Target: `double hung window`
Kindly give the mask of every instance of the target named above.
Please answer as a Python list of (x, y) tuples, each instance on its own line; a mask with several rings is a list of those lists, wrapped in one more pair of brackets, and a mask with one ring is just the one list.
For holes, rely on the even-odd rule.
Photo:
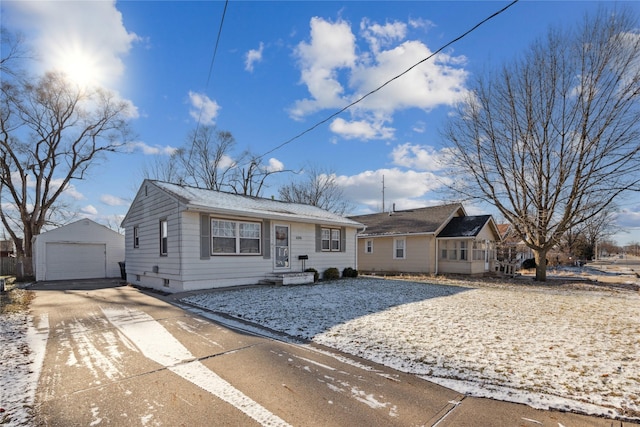
[(212, 219), (211, 223), (212, 235), (212, 254), (260, 254), (261, 232), (261, 224), (256, 222), (246, 222)]
[(340, 229), (333, 229), (323, 228), (321, 231), (321, 247), (322, 251), (340, 251), (341, 232)]

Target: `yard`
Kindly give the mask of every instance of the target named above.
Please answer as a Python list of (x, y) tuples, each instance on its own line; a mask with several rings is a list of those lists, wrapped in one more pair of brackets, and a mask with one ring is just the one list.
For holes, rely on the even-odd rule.
[(524, 403), (537, 408), (552, 408), (633, 420), (640, 419), (640, 297), (638, 290), (590, 285), (580, 282), (559, 285), (533, 286), (530, 281), (517, 284), (503, 283), (457, 282), (432, 278), (429, 283), (371, 278), (357, 278), (306, 286), (286, 287), (258, 287), (202, 293), (185, 298), (181, 301), (224, 315), (215, 317), (218, 321), (230, 317), (248, 321), (291, 336), (327, 346), (416, 375), (466, 394)]

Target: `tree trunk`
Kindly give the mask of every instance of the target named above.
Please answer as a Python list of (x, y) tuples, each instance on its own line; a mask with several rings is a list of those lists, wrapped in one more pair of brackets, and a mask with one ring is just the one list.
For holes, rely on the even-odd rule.
[(547, 254), (547, 250), (540, 250), (534, 251), (534, 255), (536, 266), (536, 274), (535, 281), (546, 282), (546, 276), (547, 262), (546, 258)]

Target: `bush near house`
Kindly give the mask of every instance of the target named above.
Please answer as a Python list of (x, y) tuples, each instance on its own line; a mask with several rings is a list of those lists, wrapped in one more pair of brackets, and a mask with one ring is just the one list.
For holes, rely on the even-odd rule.
[(333, 267), (326, 269), (323, 273), (323, 280), (335, 280), (340, 278), (340, 273), (338, 269)]
[(350, 267), (348, 267), (343, 270), (342, 275), (343, 278), (354, 278), (358, 277), (358, 270), (354, 269)]

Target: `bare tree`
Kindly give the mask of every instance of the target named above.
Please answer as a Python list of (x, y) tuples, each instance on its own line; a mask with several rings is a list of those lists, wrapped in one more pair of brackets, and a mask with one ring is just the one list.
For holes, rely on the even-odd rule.
[(31, 275), (32, 237), (40, 233), (62, 203), (60, 197), (72, 181), (85, 179), (90, 168), (103, 153), (116, 151), (127, 141), (128, 133), (129, 104), (116, 98), (112, 93), (99, 89), (80, 88), (67, 81), (64, 75), (53, 73), (46, 74), (34, 83), (25, 80), (9, 79), (10, 74), (3, 71), (0, 100), (0, 220), (15, 243), (18, 257), (22, 259), (26, 274)]
[(288, 170), (280, 169), (275, 169), (261, 163), (262, 159), (254, 155), (250, 155), (251, 159), (248, 164), (238, 166), (234, 171), (233, 178), (230, 185), (234, 193), (239, 194), (253, 196), (259, 196), (266, 184), (267, 179), (274, 174), (292, 171)]
[(274, 174), (289, 171), (280, 169), (274, 169), (261, 163), (261, 158), (246, 151), (235, 153), (236, 141), (231, 132), (218, 130), (213, 126), (200, 126), (189, 135), (187, 143), (176, 151), (168, 158), (164, 160), (159, 160), (144, 169), (143, 174), (145, 178), (156, 179), (181, 184), (185, 184), (218, 191), (228, 191), (238, 194), (259, 196), (266, 185), (267, 179)]
[(492, 204), (510, 221), (518, 235), (533, 251), (537, 263), (536, 280), (546, 281), (546, 254), (566, 231), (598, 215), (614, 203), (624, 192), (640, 190), (640, 37), (637, 18), (630, 10), (600, 10), (594, 16), (586, 16), (581, 26), (567, 30), (550, 30), (545, 38), (537, 41), (518, 59), (508, 63), (496, 74), (478, 78), (467, 100), (448, 123), (443, 133), (457, 150), (458, 156), (452, 160), (454, 169), (465, 174), (457, 179), (456, 189), (466, 195)]
[(342, 215), (351, 209), (351, 204), (345, 199), (343, 189), (338, 185), (335, 172), (329, 171), (325, 171), (312, 165), (304, 175), (304, 179), (298, 182), (291, 182), (279, 188), (279, 198), (284, 201), (291, 202), (308, 204), (314, 206)]
[(178, 151), (178, 156), (184, 175), (184, 181), (199, 187), (220, 191), (228, 186), (232, 170), (244, 156), (242, 153), (239, 157), (233, 158), (233, 151), (237, 142), (230, 132), (218, 130), (212, 126), (200, 126), (189, 135), (190, 143), (183, 149)]

